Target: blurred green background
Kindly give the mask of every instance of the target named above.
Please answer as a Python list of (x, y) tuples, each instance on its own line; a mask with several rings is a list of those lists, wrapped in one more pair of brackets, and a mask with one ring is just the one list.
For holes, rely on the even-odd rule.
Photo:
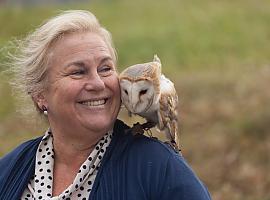
[[(229, 0), (225, 1), (209, 0), (139, 0), (135, 1), (121, 0), (98, 0), (74, 4), (70, 3), (45, 6), (37, 3), (31, 6), (0, 1), (0, 64), (5, 62), (10, 41), (22, 38), (46, 19), (55, 15), (61, 10), (72, 9), (86, 9), (92, 11), (104, 26), (111, 31), (118, 53), (119, 60), (118, 65), (119, 71), (132, 64), (151, 61), (154, 54), (158, 54), (163, 64), (163, 73), (175, 83), (180, 99), (179, 109), (180, 121), (179, 125), (184, 156), (198, 175), (207, 185), (214, 200), (270, 200), (270, 89), (270, 2), (266, 0)], [(0, 73), (0, 157), (19, 144), (27, 139), (41, 135), (47, 127), (38, 120), (26, 119), (17, 111), (20, 103), (12, 93), (8, 82), (10, 78), (6, 73)], [(119, 117), (131, 124), (133, 119), (127, 119), (124, 109)], [(8, 66), (1, 65), (0, 71), (6, 70)]]

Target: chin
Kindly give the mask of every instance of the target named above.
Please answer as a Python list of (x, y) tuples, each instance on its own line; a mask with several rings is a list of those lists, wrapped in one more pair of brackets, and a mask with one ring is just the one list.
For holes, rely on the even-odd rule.
[(81, 125), (90, 130), (96, 132), (106, 132), (114, 127), (114, 123), (118, 115), (119, 109), (117, 110), (118, 107), (117, 106), (114, 110), (104, 109), (99, 110), (95, 112), (86, 110), (88, 111), (85, 112), (85, 111), (81, 114), (79, 116), (79, 120), (81, 123)]
[(86, 122), (86, 127), (91, 130), (97, 131), (98, 132), (102, 132), (102, 131), (106, 132), (111, 129), (113, 128), (114, 123), (116, 119), (116, 118), (114, 119), (106, 117), (97, 117), (93, 118), (88, 120), (90, 121)]

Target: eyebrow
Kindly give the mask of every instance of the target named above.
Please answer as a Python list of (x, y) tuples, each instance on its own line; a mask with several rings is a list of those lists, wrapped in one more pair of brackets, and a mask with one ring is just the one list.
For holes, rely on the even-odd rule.
[(107, 61), (113, 61), (113, 60), (110, 56), (107, 56), (103, 57), (99, 63), (99, 64), (102, 63), (106, 62)]
[[(75, 61), (70, 63), (64, 68), (69, 68), (71, 66), (85, 67), (86, 65), (84, 61)], [(102, 58), (99, 62), (99, 64), (103, 63), (107, 61), (112, 61), (113, 63), (113, 59), (109, 56), (106, 56)]]
[(67, 67), (64, 68), (68, 68), (72, 66), (85, 67), (85, 63), (82, 61), (76, 61), (72, 62), (65, 66)]

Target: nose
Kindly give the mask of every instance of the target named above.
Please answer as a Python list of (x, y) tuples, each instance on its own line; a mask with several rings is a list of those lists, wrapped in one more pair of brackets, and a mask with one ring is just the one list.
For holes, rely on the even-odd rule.
[(105, 84), (101, 77), (96, 73), (93, 74), (87, 78), (87, 79), (85, 83), (85, 89), (91, 91), (91, 90), (94, 91), (100, 91), (105, 89)]

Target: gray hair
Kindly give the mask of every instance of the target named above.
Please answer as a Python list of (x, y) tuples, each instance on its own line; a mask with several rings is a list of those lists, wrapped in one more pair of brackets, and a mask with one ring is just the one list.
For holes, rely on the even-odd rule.
[[(116, 51), (113, 44), (110, 32), (100, 25), (96, 17), (91, 12), (82, 10), (70, 10), (68, 11), (64, 11), (57, 16), (50, 19), (30, 34), (23, 40), (18, 42), (17, 50), (14, 55), (11, 55), (12, 61), (12, 71), (15, 72), (15, 78), (12, 84), (15, 88), (20, 90), (24, 94), (28, 94), (31, 98), (43, 91), (46, 85), (48, 61), (48, 54), (53, 44), (56, 41), (65, 34), (79, 32), (91, 32), (96, 33), (103, 38), (108, 47), (115, 64), (117, 59)], [(42, 111), (34, 101), (37, 110), (41, 112)]]

